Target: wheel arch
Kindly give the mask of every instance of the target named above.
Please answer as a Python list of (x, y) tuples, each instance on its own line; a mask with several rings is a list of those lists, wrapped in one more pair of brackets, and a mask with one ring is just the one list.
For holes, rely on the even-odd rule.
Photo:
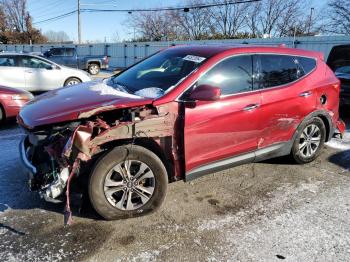
[(100, 68), (102, 63), (100, 62), (102, 61), (96, 60), (88, 60), (87, 62), (87, 66), (91, 65), (92, 64), (97, 64)]
[(71, 76), (67, 78), (66, 78), (64, 82), (64, 86), (66, 86), (66, 82), (67, 83), (69, 79), (74, 78), (78, 79), (80, 82), (83, 82), (82, 79), (78, 78), (80, 77), (75, 76)]
[(334, 132), (334, 128), (332, 124), (332, 119), (330, 115), (327, 111), (323, 110), (318, 110), (313, 112), (308, 115), (301, 121), (296, 130), (293, 137), (293, 142), (300, 129), (300, 128), (304, 123), (312, 118), (316, 117), (320, 118), (323, 122), (325, 126), (326, 130), (326, 138), (325, 142), (328, 142), (332, 137)]
[(103, 154), (101, 155), (103, 155), (109, 152), (115, 148), (119, 146), (134, 144), (145, 148), (157, 155), (162, 162), (166, 169), (168, 176), (168, 181), (170, 182), (174, 181), (175, 176), (174, 165), (172, 158), (160, 145), (154, 138), (148, 137), (141, 137), (143, 138), (129, 139), (124, 139), (113, 141), (107, 143), (102, 146), (105, 150)]

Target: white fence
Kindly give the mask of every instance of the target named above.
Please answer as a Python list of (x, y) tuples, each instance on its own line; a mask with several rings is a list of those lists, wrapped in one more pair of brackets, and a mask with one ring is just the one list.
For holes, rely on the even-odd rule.
[(289, 47), (318, 51), (323, 52), (326, 59), (333, 45), (350, 44), (350, 36), (317, 36), (315, 37), (299, 37), (295, 39), (292, 37), (261, 39), (263, 38), (247, 39), (208, 40), (186, 41), (162, 42), (143, 42), (121, 43), (112, 43), (83, 45), (3, 45), (0, 44), (0, 50), (20, 52), (22, 51), (33, 52), (44, 52), (52, 47), (76, 47), (79, 55), (108, 55), (111, 68), (121, 68), (126, 67), (159, 50), (173, 45), (186, 44), (207, 44), (211, 45), (226, 44), (252, 44), (275, 45), (284, 44)]

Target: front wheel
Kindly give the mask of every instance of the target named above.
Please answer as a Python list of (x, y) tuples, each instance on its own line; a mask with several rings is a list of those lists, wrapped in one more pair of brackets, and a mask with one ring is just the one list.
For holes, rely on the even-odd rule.
[(127, 218), (143, 215), (154, 211), (161, 206), (166, 194), (168, 181), (167, 172), (161, 160), (152, 152), (140, 146), (134, 145), (129, 145), (115, 148), (100, 159), (97, 163), (90, 176), (89, 185), (89, 196), (93, 207), (101, 216), (108, 220)]
[(322, 120), (318, 117), (314, 117), (305, 123), (299, 128), (299, 132), (293, 144), (292, 150), (291, 154), (296, 162), (302, 164), (311, 162), (316, 159), (324, 145), (326, 137), (326, 129), (324, 124)]

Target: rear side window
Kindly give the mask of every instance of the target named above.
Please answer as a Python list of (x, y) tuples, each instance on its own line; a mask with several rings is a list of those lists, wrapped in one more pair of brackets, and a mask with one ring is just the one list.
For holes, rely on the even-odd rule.
[(316, 65), (316, 60), (312, 58), (302, 57), (298, 57), (298, 62), (300, 66), (303, 70), (305, 75), (309, 73), (315, 69)]
[(248, 55), (242, 55), (229, 58), (219, 63), (211, 69), (204, 75), (198, 80), (197, 85), (209, 85), (221, 88), (222, 95), (228, 95), (243, 92), (252, 91), (252, 56)]
[(258, 55), (258, 58), (260, 61), (258, 68), (259, 74), (256, 81), (257, 88), (267, 88), (271, 87), (278, 86), (290, 83), (298, 79), (302, 75), (298, 66), (298, 62), (295, 57), (286, 55)]
[(14, 57), (9, 57), (3, 56), (1, 57), (0, 58), (0, 66), (3, 67), (14, 67), (15, 65), (15, 61)]

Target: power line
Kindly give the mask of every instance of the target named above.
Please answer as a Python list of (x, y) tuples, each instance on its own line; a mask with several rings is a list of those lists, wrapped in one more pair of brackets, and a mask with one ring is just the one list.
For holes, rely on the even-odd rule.
[[(221, 3), (205, 4), (194, 5), (190, 6), (174, 7), (154, 8), (142, 9), (97, 9), (89, 8), (81, 9), (82, 12), (125, 12), (129, 13), (136, 12), (148, 12), (169, 11), (182, 10), (186, 12), (187, 12), (192, 9), (199, 9), (215, 7), (229, 5), (241, 4), (248, 3), (259, 2), (262, 0), (241, 0), (239, 1), (230, 1)], [(92, 4), (84, 4), (87, 5), (94, 5)]]
[[(238, 1), (230, 1), (221, 3), (205, 4), (194, 5), (190, 6), (174, 7), (155, 8), (141, 9), (80, 9), (80, 12), (87, 12), (91, 13), (96, 12), (125, 12), (129, 13), (136, 12), (146, 12), (169, 11), (182, 10), (186, 12), (187, 12), (192, 9), (199, 9), (215, 7), (229, 5), (241, 4), (248, 3), (259, 2), (262, 0), (242, 0)], [(76, 10), (71, 11), (57, 16), (46, 19), (33, 23), (34, 24), (39, 24), (47, 22), (59, 20), (72, 15), (78, 12), (77, 8)]]
[(62, 14), (54, 17), (43, 20), (33, 23), (34, 24), (40, 24), (45, 22), (54, 21), (70, 16), (76, 13), (77, 11), (78, 10), (73, 10), (73, 11)]

